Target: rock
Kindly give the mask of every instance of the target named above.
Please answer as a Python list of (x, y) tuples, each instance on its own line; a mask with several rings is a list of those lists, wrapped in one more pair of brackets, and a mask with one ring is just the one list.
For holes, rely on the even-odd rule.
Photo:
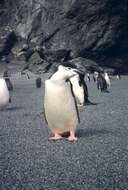
[(56, 62), (62, 62), (62, 61), (71, 59), (70, 52), (70, 50), (63, 49), (59, 49), (59, 50), (54, 51), (56, 50), (45, 50), (43, 51), (44, 59), (49, 62), (51, 63)]
[(97, 65), (99, 64), (96, 64), (96, 62), (89, 59), (84, 58), (80, 57), (73, 59), (63, 64), (65, 65), (77, 68), (79, 70), (84, 73), (87, 73), (88, 71), (91, 72), (97, 71), (99, 72), (103, 70)]
[(28, 65), (30, 66), (31, 65), (38, 65), (42, 64), (43, 61), (40, 57), (38, 53), (39, 52), (34, 52), (31, 56), (28, 61)]
[(13, 31), (9, 31), (9, 32), (2, 37), (1, 36), (0, 43), (0, 59), (2, 59), (2, 57), (7, 57), (11, 52), (11, 50), (16, 43), (17, 42), (17, 38), (15, 32)]
[(31, 57), (30, 57), (28, 61), (24, 67), (23, 71), (24, 70), (27, 69), (35, 73), (36, 74), (40, 74), (48, 71), (50, 68), (52, 64), (48, 62), (47, 61), (42, 59), (37, 51), (35, 51)]
[[(83, 0), (46, 0), (43, 1), (39, 0), (20, 0), (22, 1), (15, 0), (10, 5), (9, 0), (5, 0), (0, 6), (0, 10), (1, 14), (0, 22), (1, 26), (10, 25), (14, 30), (18, 36), (27, 41), (28, 44), (40, 45), (45, 47), (45, 60), (49, 62), (51, 61), (55, 62), (59, 60), (64, 59), (64, 56), (60, 56), (60, 52), (58, 57), (58, 51), (66, 50), (67, 51), (71, 50), (72, 54), (72, 58), (82, 57), (88, 59), (95, 60), (99, 65), (111, 67), (111, 63), (116, 67), (114, 59), (123, 59), (127, 57), (128, 49), (128, 37), (127, 33), (128, 29), (128, 10), (127, 1), (113, 0), (106, 0), (102, 1), (90, 0), (87, 1)], [(122, 61), (121, 66), (127, 65), (127, 61)], [(107, 62), (110, 58), (112, 62)]]

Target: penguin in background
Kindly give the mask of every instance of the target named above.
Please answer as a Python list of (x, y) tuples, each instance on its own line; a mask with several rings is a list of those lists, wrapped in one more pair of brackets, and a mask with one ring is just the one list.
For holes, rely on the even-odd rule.
[(7, 106), (11, 99), (10, 100), (9, 92), (6, 82), (4, 78), (0, 78), (0, 110), (3, 111), (5, 110)]
[(28, 79), (30, 79), (30, 77), (28, 73), (26, 74)]
[(51, 139), (55, 140), (60, 139), (62, 138), (61, 134), (68, 131), (70, 132), (70, 136), (68, 138), (69, 141), (75, 141), (78, 139), (75, 135), (76, 128), (79, 121), (79, 116), (77, 107), (74, 96), (72, 93), (71, 87), (69, 81), (70, 78), (76, 75), (75, 69), (73, 70), (69, 70), (69, 68), (67, 68), (61, 65), (59, 65), (57, 70), (49, 79), (45, 81), (45, 87), (44, 104), (44, 108), (46, 120), (50, 129), (54, 135)]
[(107, 72), (104, 72), (104, 77), (106, 81), (107, 85), (107, 87), (110, 87), (111, 85), (110, 78)]
[(37, 77), (36, 80), (36, 86), (37, 88), (41, 88), (42, 80), (41, 82), (41, 77)]
[(90, 80), (90, 74), (88, 72), (86, 75), (88, 81), (90, 82), (91, 78)]
[(97, 81), (97, 89), (100, 90), (102, 91), (100, 92), (107, 92), (107, 84), (105, 79), (100, 72), (99, 74), (98, 72)]
[[(69, 65), (69, 63), (67, 67), (67, 65), (62, 65), (65, 66), (69, 71), (73, 71), (73, 69), (76, 73), (77, 74), (73, 77), (72, 77), (68, 80), (66, 81), (69, 81), (71, 86), (71, 89), (77, 104), (79, 107), (87, 105), (97, 105), (97, 104), (92, 102), (87, 98), (89, 97), (88, 93), (88, 89), (87, 85), (85, 81), (85, 73), (82, 71), (78, 69), (73, 65)], [(58, 71), (57, 70), (56, 66), (54, 71)]]
[(96, 82), (96, 78), (93, 74), (93, 81)]
[[(80, 81), (80, 77), (79, 74), (77, 74), (71, 78), (70, 78), (69, 82), (70, 80), (71, 84), (72, 91), (76, 100), (77, 105), (80, 106), (84, 106), (85, 104), (85, 99), (84, 95), (85, 97), (84, 90), (81, 80)], [(86, 93), (88, 93), (87, 91)]]
[(88, 92), (88, 88), (84, 79), (85, 75), (85, 74), (78, 71), (77, 74), (78, 75), (76, 75), (70, 79), (70, 80), (72, 87), (73, 92), (78, 106), (92, 105), (94, 105), (96, 104), (92, 102), (87, 98), (89, 97)]
[(119, 81), (121, 78), (120, 74), (117, 74), (116, 77)]

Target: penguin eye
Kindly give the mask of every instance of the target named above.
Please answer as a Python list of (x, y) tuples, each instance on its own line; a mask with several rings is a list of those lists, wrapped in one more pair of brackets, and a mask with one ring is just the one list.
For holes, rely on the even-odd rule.
[(71, 70), (72, 68), (71, 67), (67, 67), (67, 70)]

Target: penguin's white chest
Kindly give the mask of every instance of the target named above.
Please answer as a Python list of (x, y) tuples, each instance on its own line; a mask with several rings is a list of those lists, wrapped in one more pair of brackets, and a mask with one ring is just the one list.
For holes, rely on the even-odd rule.
[(107, 85), (110, 86), (111, 85), (110, 80), (107, 74), (105, 77), (105, 78)]
[(62, 132), (67, 131), (71, 128), (69, 127), (76, 127), (78, 120), (77, 114), (76, 107), (73, 95), (72, 95), (70, 87), (68, 83), (57, 84), (49, 80), (46, 80), (45, 83), (45, 88), (44, 105), (46, 118), (50, 127), (52, 131), (56, 130)]

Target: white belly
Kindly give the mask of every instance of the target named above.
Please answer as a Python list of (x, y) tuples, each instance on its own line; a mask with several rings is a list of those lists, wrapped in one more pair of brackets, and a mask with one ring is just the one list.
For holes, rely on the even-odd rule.
[(108, 76), (106, 76), (105, 79), (108, 86), (110, 86), (111, 85), (110, 80)]
[(75, 102), (71, 92), (70, 86), (66, 83), (66, 84), (59, 85), (55, 84), (49, 80), (48, 79), (45, 83), (45, 90), (44, 105), (46, 117), (49, 126), (52, 131), (65, 132), (63, 131), (75, 130), (78, 120)]

